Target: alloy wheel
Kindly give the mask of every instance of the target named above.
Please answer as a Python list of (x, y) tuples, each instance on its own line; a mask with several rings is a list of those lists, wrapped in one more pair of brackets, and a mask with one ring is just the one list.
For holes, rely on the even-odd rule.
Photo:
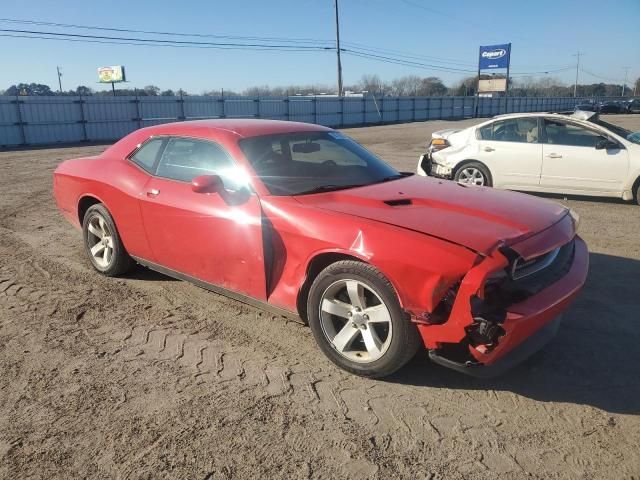
[(113, 236), (105, 219), (100, 214), (96, 214), (89, 219), (88, 228), (88, 235), (87, 240), (89, 247), (90, 253), (96, 265), (103, 269), (107, 269), (113, 258), (114, 245)]
[(482, 172), (478, 169), (474, 167), (464, 167), (460, 172), (458, 178), (459, 183), (481, 186), (484, 186), (486, 181), (484, 176)]
[(338, 353), (349, 360), (360, 363), (371, 363), (381, 358), (386, 352), (391, 342), (392, 336), (392, 324), (390, 311), (375, 291), (368, 285), (360, 281), (352, 279), (344, 279), (335, 282), (325, 289), (321, 299), (319, 315), (322, 331), (329, 342)]

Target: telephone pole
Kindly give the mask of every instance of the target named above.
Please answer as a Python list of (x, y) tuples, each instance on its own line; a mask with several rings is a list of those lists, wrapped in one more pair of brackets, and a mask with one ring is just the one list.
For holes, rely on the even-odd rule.
[(339, 97), (342, 97), (343, 93), (342, 68), (341, 63), (340, 33), (339, 28), (339, 19), (338, 0), (334, 0), (335, 12), (336, 36), (337, 67), (338, 94)]
[(622, 91), (621, 96), (624, 97), (626, 84), (628, 76), (628, 71), (630, 67), (626, 66), (622, 68), (625, 70), (625, 76), (622, 88)]
[(61, 67), (57, 66), (57, 73), (59, 85), (59, 92), (62, 93), (62, 86), (61, 81), (62, 73), (60, 72), (60, 68)]
[(577, 57), (576, 72), (576, 74), (574, 86), (574, 98), (576, 98), (577, 94), (578, 74), (579, 70), (580, 58), (581, 55), (584, 55), (584, 53), (579, 52), (575, 53), (577, 54), (571, 55)]

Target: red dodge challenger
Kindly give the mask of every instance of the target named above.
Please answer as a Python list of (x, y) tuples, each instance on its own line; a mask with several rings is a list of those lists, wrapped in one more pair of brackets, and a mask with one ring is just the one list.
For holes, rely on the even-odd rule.
[(406, 364), (423, 344), (434, 362), (477, 376), (497, 375), (542, 347), (556, 333), (561, 315), (583, 286), (588, 270), (588, 249), (577, 233), (578, 215), (558, 204), (521, 194), (400, 173), (352, 140), (332, 129), (310, 124), (264, 120), (230, 119), (163, 124), (135, 131), (96, 157), (67, 160), (54, 172), (54, 191), (58, 206), (69, 222), (82, 229), (86, 253), (97, 271), (108, 276), (122, 275), (136, 263), (284, 316), (297, 316), (308, 322), (319, 348), (338, 366), (357, 375), (377, 377), (387, 376)]

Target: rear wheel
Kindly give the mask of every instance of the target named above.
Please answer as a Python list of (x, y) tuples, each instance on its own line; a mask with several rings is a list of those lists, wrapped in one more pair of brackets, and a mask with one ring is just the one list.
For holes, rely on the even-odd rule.
[(640, 183), (639, 181), (637, 186), (636, 184), (636, 186), (634, 194), (635, 200), (638, 205), (640, 205)]
[(478, 162), (469, 162), (462, 165), (455, 173), (454, 180), (460, 183), (479, 186), (492, 186), (491, 176), (486, 166)]
[(85, 249), (94, 268), (105, 276), (117, 276), (123, 274), (131, 268), (133, 261), (124, 248), (114, 222), (109, 212), (103, 204), (94, 204), (86, 212), (83, 221), (83, 233)]
[(389, 375), (405, 365), (415, 354), (421, 342), (416, 327), (405, 318), (394, 289), (386, 277), (374, 267), (358, 261), (338, 261), (321, 272), (311, 286), (307, 305), (309, 323), (315, 339), (322, 351), (338, 366), (352, 373), (369, 377), (381, 377)]

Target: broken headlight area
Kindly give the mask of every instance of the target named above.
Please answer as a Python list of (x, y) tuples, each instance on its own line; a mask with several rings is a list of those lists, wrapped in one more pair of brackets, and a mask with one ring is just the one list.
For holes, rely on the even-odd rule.
[(536, 294), (559, 280), (568, 273), (572, 266), (575, 252), (575, 242), (573, 241), (536, 257), (524, 260), (511, 250), (502, 252), (509, 260), (509, 266), (504, 270), (497, 272), (487, 280), (484, 289), (484, 302), (496, 308), (506, 308), (511, 305), (519, 303)]

